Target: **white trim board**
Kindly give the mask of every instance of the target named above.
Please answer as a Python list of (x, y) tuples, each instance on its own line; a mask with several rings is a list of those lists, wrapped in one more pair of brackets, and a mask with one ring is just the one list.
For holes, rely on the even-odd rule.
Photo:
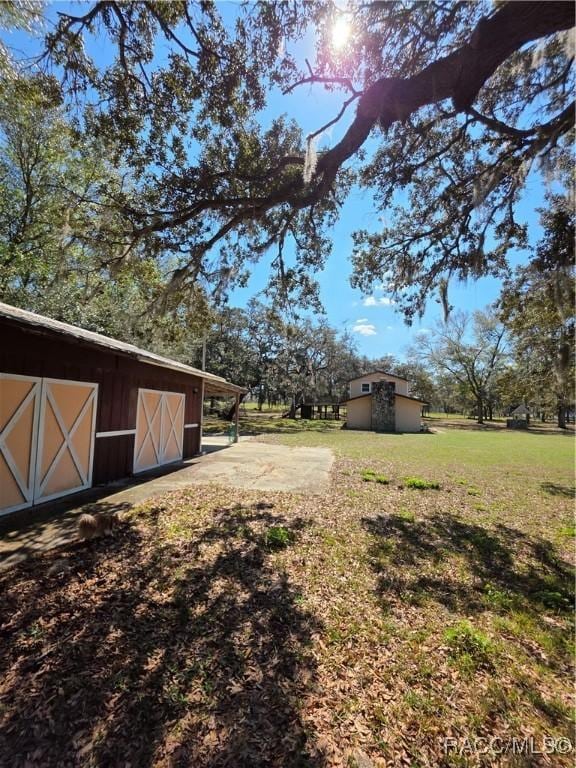
[(136, 435), (136, 429), (128, 429), (126, 430), (121, 430), (109, 431), (97, 432), (95, 436), (97, 438), (102, 438), (122, 436), (129, 435)]

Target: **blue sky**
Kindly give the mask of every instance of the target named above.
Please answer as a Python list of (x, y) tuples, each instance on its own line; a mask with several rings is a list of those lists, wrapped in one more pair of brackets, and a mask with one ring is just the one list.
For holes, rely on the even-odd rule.
[[(408, 328), (388, 296), (381, 289), (366, 297), (350, 286), (352, 241), (352, 231), (361, 228), (377, 231), (381, 212), (377, 211), (368, 190), (355, 190), (344, 205), (339, 220), (332, 231), (333, 251), (322, 273), (316, 276), (320, 284), (320, 296), (329, 322), (338, 329), (352, 332), (361, 353), (373, 358), (391, 354), (401, 359), (417, 333), (429, 330), (441, 316), (440, 306), (432, 296), (422, 321), (417, 320)], [(283, 113), (296, 120), (305, 135), (316, 130), (337, 114), (344, 98), (341, 94), (325, 92), (320, 86), (304, 85), (286, 97), (279, 93), (272, 94), (267, 108), (258, 116), (264, 126), (271, 118)], [(484, 307), (498, 296), (500, 285), (496, 279), (487, 278), (465, 284), (451, 283), (449, 294), (451, 304), (457, 309), (473, 310)], [(518, 219), (529, 224), (530, 240), (535, 242), (541, 234), (536, 209), (543, 204), (542, 181), (533, 173), (520, 205)], [(269, 270), (269, 258), (264, 258), (254, 266), (247, 287), (234, 290), (230, 298), (230, 306), (244, 306), (248, 300), (265, 287)], [(354, 105), (339, 123), (319, 140), (318, 149), (326, 148), (337, 142), (351, 122)], [(2, 35), (8, 44), (27, 52), (33, 52), (37, 47), (24, 33)], [(313, 39), (309, 37), (297, 46), (298, 60), (314, 59)], [(48, 16), (54, 18), (58, 10), (71, 9), (74, 14), (82, 12), (79, 4), (57, 3), (50, 4)], [(100, 42), (96, 48), (96, 60), (102, 63), (111, 59), (111, 51), (102, 50)], [(235, 3), (225, 3), (224, 14), (231, 17), (235, 12)], [(510, 258), (512, 264), (525, 261), (526, 253), (517, 253)]]

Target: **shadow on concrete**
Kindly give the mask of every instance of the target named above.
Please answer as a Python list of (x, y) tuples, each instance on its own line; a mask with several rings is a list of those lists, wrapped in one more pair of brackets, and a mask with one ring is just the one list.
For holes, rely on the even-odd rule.
[(49, 521), (68, 513), (83, 513), (87, 505), (97, 504), (103, 499), (127, 489), (136, 488), (145, 484), (156, 478), (166, 477), (198, 462), (205, 455), (220, 451), (230, 446), (228, 438), (224, 436), (211, 436), (203, 442), (201, 454), (186, 460), (180, 461), (131, 476), (104, 485), (96, 486), (60, 499), (54, 500), (37, 506), (32, 509), (24, 509), (0, 518), (0, 541), (9, 539), (9, 533), (22, 530), (28, 525), (34, 526), (45, 521)]
[[(202, 455), (217, 452), (229, 446), (228, 438), (219, 440), (209, 439), (201, 455), (179, 462), (161, 467), (102, 486), (97, 486), (61, 499), (51, 501), (31, 509), (25, 509), (0, 518), (0, 571), (12, 567), (35, 553), (76, 541), (78, 517), (84, 513), (120, 513), (126, 511), (134, 505), (155, 494), (153, 481), (168, 478), (182, 470), (201, 461)], [(123, 500), (123, 492), (130, 497)]]

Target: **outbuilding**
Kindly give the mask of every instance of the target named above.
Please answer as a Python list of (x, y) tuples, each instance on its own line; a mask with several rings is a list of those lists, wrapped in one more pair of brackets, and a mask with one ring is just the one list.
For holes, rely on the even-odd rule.
[(193, 457), (201, 451), (203, 400), (206, 396), (231, 395), (238, 399), (246, 390), (222, 378), (111, 338), (5, 304), (0, 303), (0, 516), (135, 474)]
[(349, 397), (344, 403), (347, 409), (346, 428), (387, 432), (420, 432), (422, 408), (427, 403), (409, 395), (408, 380), (403, 377), (377, 370), (351, 380), (349, 384)]

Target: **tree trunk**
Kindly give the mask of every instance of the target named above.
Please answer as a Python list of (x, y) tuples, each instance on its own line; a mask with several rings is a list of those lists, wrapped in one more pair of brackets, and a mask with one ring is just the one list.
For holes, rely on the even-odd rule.
[(557, 424), (559, 428), (564, 429), (566, 428), (566, 410), (564, 404), (559, 404), (557, 412)]
[(244, 399), (247, 395), (242, 395), (237, 402), (235, 401), (225, 416), (226, 421), (231, 421), (234, 419), (236, 411), (236, 405), (238, 402), (238, 410)]
[(482, 399), (477, 399), (477, 423), (479, 424), (483, 424), (484, 422), (484, 404)]

